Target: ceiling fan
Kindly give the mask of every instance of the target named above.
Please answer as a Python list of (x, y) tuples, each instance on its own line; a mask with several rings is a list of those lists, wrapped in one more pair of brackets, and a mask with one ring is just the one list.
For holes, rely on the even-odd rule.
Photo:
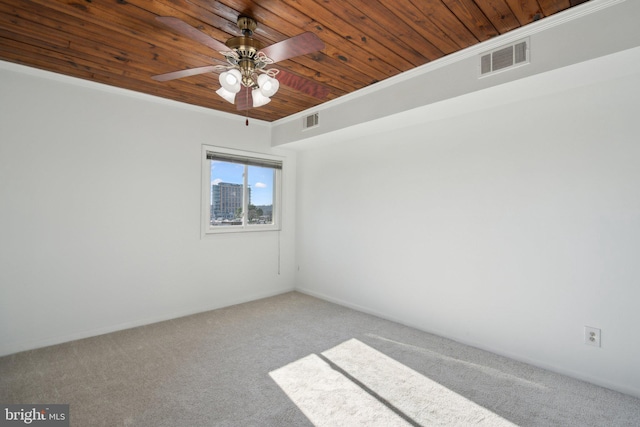
[(196, 29), (180, 19), (173, 17), (156, 17), (157, 20), (173, 30), (218, 52), (224, 56), (228, 65), (212, 65), (183, 70), (152, 76), (154, 80), (162, 82), (210, 72), (220, 72), (219, 81), (222, 87), (215, 92), (229, 102), (236, 103), (238, 110), (246, 110), (267, 104), (278, 90), (281, 83), (305, 94), (323, 99), (330, 92), (327, 87), (295, 74), (274, 68), (266, 68), (277, 62), (324, 49), (324, 44), (317, 35), (311, 32), (304, 33), (266, 47), (252, 36), (257, 26), (256, 21), (248, 16), (238, 16), (237, 25), (242, 32), (241, 36), (233, 37), (223, 43)]

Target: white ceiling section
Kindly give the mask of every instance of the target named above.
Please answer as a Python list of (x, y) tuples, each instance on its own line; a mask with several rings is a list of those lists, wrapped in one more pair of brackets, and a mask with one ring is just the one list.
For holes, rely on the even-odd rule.
[[(380, 131), (418, 124), (519, 100), (560, 91), (639, 72), (640, 64), (640, 24), (640, 0), (592, 0), (562, 13), (444, 58), (305, 112), (274, 122), (272, 126), (272, 145), (300, 149), (317, 144), (333, 143), (373, 134)], [(479, 78), (479, 54), (526, 37), (530, 38), (530, 64), (510, 69), (505, 72)], [(314, 112), (319, 112), (320, 125), (311, 129), (303, 129), (303, 118)]]

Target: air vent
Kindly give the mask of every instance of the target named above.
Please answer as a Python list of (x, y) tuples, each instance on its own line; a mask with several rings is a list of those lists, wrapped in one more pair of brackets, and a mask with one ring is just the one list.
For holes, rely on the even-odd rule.
[(525, 39), (512, 44), (495, 49), (480, 56), (480, 76), (484, 76), (506, 70), (511, 68), (529, 63), (529, 40)]
[(303, 129), (307, 129), (315, 127), (319, 125), (319, 113), (315, 113), (310, 115), (303, 118)]

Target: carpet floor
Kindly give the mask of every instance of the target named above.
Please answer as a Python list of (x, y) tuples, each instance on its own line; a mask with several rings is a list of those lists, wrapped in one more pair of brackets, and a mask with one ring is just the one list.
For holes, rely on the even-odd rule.
[(338, 426), (452, 425), (525, 426), (640, 426), (640, 399), (535, 367), (296, 292), (141, 327), (6, 356), (0, 359), (0, 404), (69, 403), (71, 426)]

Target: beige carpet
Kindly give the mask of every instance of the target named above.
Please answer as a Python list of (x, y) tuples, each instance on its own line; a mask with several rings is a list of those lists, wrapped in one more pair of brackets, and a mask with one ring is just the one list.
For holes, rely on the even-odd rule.
[(0, 403), (70, 403), (71, 426), (265, 426), (403, 425), (640, 426), (640, 400), (632, 397), (566, 377), (294, 292), (278, 296), (170, 321), (22, 353), (0, 358)]

